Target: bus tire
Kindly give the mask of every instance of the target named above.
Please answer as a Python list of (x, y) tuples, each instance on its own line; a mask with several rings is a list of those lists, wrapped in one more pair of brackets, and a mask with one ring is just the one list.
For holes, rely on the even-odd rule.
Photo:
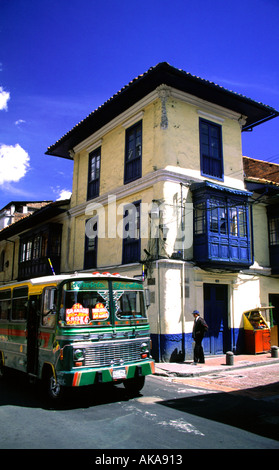
[(136, 377), (129, 379), (125, 380), (124, 382), (124, 386), (129, 395), (134, 395), (138, 394), (141, 389), (143, 388), (145, 381), (145, 376), (136, 376)]
[(56, 380), (56, 378), (51, 367), (45, 367), (43, 374), (43, 385), (46, 397), (53, 402), (57, 402), (62, 398), (63, 392), (63, 388)]

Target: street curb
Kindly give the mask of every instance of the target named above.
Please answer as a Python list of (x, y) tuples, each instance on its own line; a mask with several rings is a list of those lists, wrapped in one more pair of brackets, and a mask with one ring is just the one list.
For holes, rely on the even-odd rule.
[[(187, 371), (178, 371), (180, 370), (172, 371), (168, 371), (161, 369), (159, 365), (155, 365), (155, 371), (154, 376), (173, 377), (196, 377), (218, 373), (228, 371), (237, 370), (255, 367), (259, 367), (268, 365), (279, 364), (279, 359), (271, 359), (267, 361), (255, 362), (251, 362), (244, 364), (234, 365), (230, 366), (226, 365), (217, 367), (212, 366), (212, 368), (208, 367), (209, 368), (205, 370)], [(194, 368), (199, 366), (190, 366)]]

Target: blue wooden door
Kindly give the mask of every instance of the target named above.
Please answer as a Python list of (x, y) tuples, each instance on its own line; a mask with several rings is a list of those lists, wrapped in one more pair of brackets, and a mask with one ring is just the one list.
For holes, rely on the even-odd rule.
[(204, 284), (204, 318), (209, 328), (203, 343), (204, 351), (206, 355), (211, 355), (222, 354), (230, 349), (230, 337), (228, 325), (228, 290), (227, 285), (215, 284)]

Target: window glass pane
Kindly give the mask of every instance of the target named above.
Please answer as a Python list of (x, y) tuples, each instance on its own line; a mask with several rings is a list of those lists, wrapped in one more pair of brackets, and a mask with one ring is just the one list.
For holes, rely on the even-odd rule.
[(109, 297), (108, 282), (104, 280), (100, 281), (81, 281), (69, 282), (63, 286), (62, 305), (60, 311), (60, 319), (67, 325), (81, 326), (98, 324), (100, 322), (108, 321), (110, 316), (109, 309)]
[(211, 176), (217, 178), (222, 178), (223, 174), (222, 156), (221, 139), (221, 126), (210, 122), (200, 121), (200, 141), (201, 163), (201, 170), (203, 174)]
[(278, 245), (279, 243), (279, 219), (277, 218), (273, 218), (269, 220), (269, 231), (270, 241), (270, 245)]
[(201, 234), (205, 233), (205, 229), (206, 229), (205, 225), (206, 221), (205, 214), (205, 203), (201, 203), (196, 205), (194, 211), (195, 209), (195, 226), (194, 231), (195, 229), (195, 234)]
[(55, 288), (46, 288), (44, 291), (43, 303), (42, 318), (42, 324), (43, 326), (51, 328), (55, 326), (56, 312), (57, 293), (57, 289)]
[(221, 200), (212, 200), (209, 204), (209, 208), (210, 212), (209, 215), (210, 231), (215, 233), (226, 234), (228, 233), (227, 214), (227, 210), (225, 201)]
[(245, 208), (239, 207), (238, 210), (239, 229), (239, 231), (238, 235), (241, 237), (245, 237), (247, 234), (246, 214), (246, 212)]
[(237, 212), (237, 208), (235, 207), (231, 207), (230, 210), (230, 234), (234, 236), (237, 236), (238, 234), (238, 225)]
[(142, 122), (126, 130), (126, 138), (125, 161), (125, 172), (124, 183), (129, 182), (141, 177), (141, 168), (142, 146)]
[(99, 195), (99, 188), (100, 170), (101, 148), (96, 149), (96, 150), (89, 154), (89, 161), (88, 182), (88, 196), (87, 194), (88, 199), (91, 199)]
[(229, 233), (228, 232), (227, 227), (227, 211), (225, 207), (220, 207), (219, 209), (219, 213), (220, 229), (220, 233), (225, 234)]
[(28, 292), (28, 287), (23, 287), (21, 288), (17, 288), (13, 290), (12, 312), (12, 319), (15, 320), (25, 320), (27, 317)]
[(5, 290), (7, 291), (1, 291), (0, 294), (0, 320), (6, 319), (10, 318), (9, 317), (11, 306), (11, 291), (9, 290)]
[(118, 295), (115, 294), (116, 300), (115, 304), (116, 310), (116, 317), (119, 319), (145, 318), (146, 316), (144, 301), (144, 296), (142, 291), (122, 291), (117, 292)]

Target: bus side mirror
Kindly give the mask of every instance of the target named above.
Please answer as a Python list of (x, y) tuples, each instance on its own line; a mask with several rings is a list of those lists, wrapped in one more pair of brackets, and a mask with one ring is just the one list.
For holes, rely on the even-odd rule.
[(144, 289), (145, 295), (145, 299), (146, 307), (148, 308), (150, 305), (151, 304), (150, 299), (150, 290), (147, 288)]

